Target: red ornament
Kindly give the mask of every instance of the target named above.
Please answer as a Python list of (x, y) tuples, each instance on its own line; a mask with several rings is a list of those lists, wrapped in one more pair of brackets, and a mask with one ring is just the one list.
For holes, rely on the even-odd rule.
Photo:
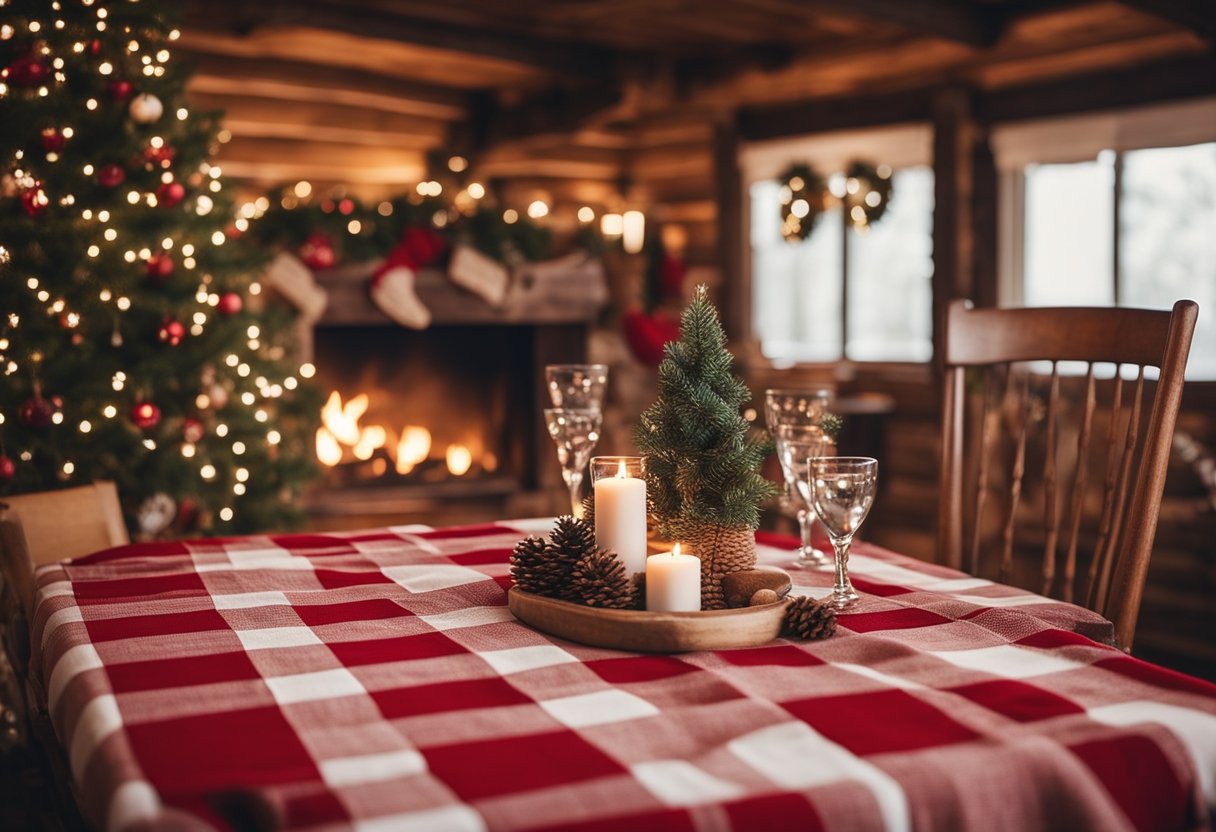
[(346, 198), (339, 201), (338, 208), (339, 212), (344, 215), (349, 215), (354, 211), (355, 203), (350, 198)]
[(146, 263), (146, 274), (149, 279), (158, 284), (163, 284), (173, 274), (175, 266), (173, 259), (167, 254), (162, 254), (158, 253), (150, 256)]
[(50, 153), (58, 153), (62, 151), (66, 142), (66, 137), (58, 128), (48, 127), (41, 131), (41, 144), (45, 152)]
[(315, 270), (331, 268), (336, 263), (336, 255), (331, 241), (325, 234), (317, 232), (310, 235), (298, 251), (302, 261), (311, 268)]
[(163, 144), (159, 147), (154, 147), (150, 145), (146, 147), (143, 153), (143, 159), (148, 163), (154, 166), (159, 165), (166, 168), (170, 166), (175, 156), (175, 151), (172, 147)]
[(131, 411), (131, 420), (137, 427), (143, 430), (148, 430), (155, 427), (159, 423), (161, 415), (159, 407), (152, 403), (147, 401), (136, 402)]
[(170, 319), (166, 319), (162, 324), (158, 332), (158, 339), (163, 343), (173, 346), (179, 345), (186, 335), (186, 330), (183, 324), (176, 320)]
[(29, 217), (37, 217), (42, 214), (49, 205), (49, 199), (42, 187), (41, 182), (35, 181), (32, 187), (22, 190), (20, 195), (23, 208)]
[(52, 423), (56, 408), (52, 402), (37, 395), (21, 403), (18, 409), (18, 417), (21, 423), (37, 430), (47, 429)]
[(16, 59), (6, 68), (0, 72), (0, 77), (19, 88), (31, 88), (43, 84), (48, 78), (50, 71), (47, 66), (35, 55), (25, 55)]
[(125, 101), (130, 98), (134, 91), (134, 86), (130, 81), (124, 80), (116, 80), (110, 83), (109, 91), (112, 98), (117, 101)]
[(16, 472), (16, 466), (14, 461), (6, 455), (0, 455), (0, 484), (4, 484), (14, 479)]
[(185, 442), (193, 444), (201, 441), (205, 434), (205, 429), (203, 423), (197, 419), (188, 417), (183, 422), (182, 428), (183, 438)]
[(234, 292), (229, 292), (220, 296), (217, 306), (217, 310), (221, 315), (228, 316), (232, 316), (237, 314), (243, 309), (243, 301), (241, 296)]
[(100, 56), (103, 46), (100, 39), (93, 39), (90, 44), (90, 54), (94, 56)]
[(166, 183), (158, 187), (156, 193), (158, 205), (165, 208), (172, 208), (178, 205), (185, 198), (186, 192), (185, 187), (180, 183), (175, 181)]
[(98, 183), (105, 187), (113, 188), (125, 181), (126, 173), (124, 169), (120, 165), (111, 163), (102, 166), (98, 169), (97, 176)]

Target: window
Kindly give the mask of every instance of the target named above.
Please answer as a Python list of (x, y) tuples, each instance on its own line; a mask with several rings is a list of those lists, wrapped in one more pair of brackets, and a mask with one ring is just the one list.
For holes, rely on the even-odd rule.
[[(1043, 126), (1009, 131), (996, 142), (998, 164), (1005, 163), (1009, 236), (1003, 303), (1030, 305), (1118, 305), (1166, 309), (1182, 297), (1198, 301), (1200, 316), (1188, 362), (1188, 380), (1216, 380), (1216, 140), (1216, 101), (1198, 105), (1173, 105), (1168, 119), (1159, 107), (1137, 113), (1072, 119), (1055, 125), (1065, 138), (1053, 145)], [(1205, 135), (1209, 141), (1181, 143)]]
[[(927, 127), (912, 126), (789, 140), (746, 148), (741, 159), (749, 199), (748, 234), (751, 250), (751, 331), (766, 358), (783, 362), (880, 361), (928, 361), (932, 354), (932, 225), (934, 181), (929, 159), (932, 134)], [(793, 244), (782, 238), (778, 174), (793, 161), (806, 161), (824, 175), (843, 170), (853, 158), (894, 167), (891, 201), (883, 218), (863, 232), (844, 225), (841, 205), (830, 206), (807, 239)], [(844, 179), (836, 173), (833, 190), (840, 193)]]

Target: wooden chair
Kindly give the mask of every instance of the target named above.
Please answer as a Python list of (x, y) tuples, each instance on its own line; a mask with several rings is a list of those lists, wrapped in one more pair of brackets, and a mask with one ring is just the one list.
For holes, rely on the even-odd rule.
[[(1026, 577), (1040, 593), (1082, 603), (1112, 621), (1116, 643), (1130, 650), (1157, 523), (1188, 354), (1199, 308), (1193, 301), (1179, 300), (1170, 312), (1123, 308), (1054, 308), (972, 309), (968, 301), (952, 301), (945, 319), (941, 486), (938, 525), (939, 561), (978, 575), (986, 571), (980, 557), (999, 554), (998, 580), (1026, 584)], [(1043, 553), (1038, 578), (1028, 577), (1015, 559), (1014, 538), (1037, 526), (1032, 545)], [(1087, 364), (1082, 378), (1061, 377), (1060, 361)], [(1146, 389), (1145, 366), (1161, 369), (1152, 394)], [(995, 524), (988, 519), (989, 503), (1003, 499), (1005, 506)], [(1042, 501), (1042, 519), (1028, 517), (1031, 496)], [(1100, 480), (1088, 476), (1093, 456), (1106, 468)], [(1116, 370), (1110, 380), (1098, 380), (1094, 365)], [(1061, 382), (1076, 389), (1075, 397), (1060, 398)], [(1050, 362), (1050, 370), (1037, 372), (1025, 362)], [(1078, 552), (1083, 542), (1087, 548), (1078, 582)], [(1076, 417), (1067, 427), (1060, 416), (1067, 411)], [(1129, 366), (1135, 373), (1134, 382), (1123, 379)], [(1006, 426), (1004, 445), (997, 436)]]
[(35, 567), (50, 562), (82, 556), (95, 551), (129, 542), (115, 483), (108, 481), (61, 490), (11, 496), (0, 498), (0, 563), (5, 581), (11, 588), (24, 613), (31, 614), (34, 588), (33, 575)]

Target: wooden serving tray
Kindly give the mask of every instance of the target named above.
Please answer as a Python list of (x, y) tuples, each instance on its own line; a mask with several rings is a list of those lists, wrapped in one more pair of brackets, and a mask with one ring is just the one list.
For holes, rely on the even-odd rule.
[(736, 609), (693, 612), (655, 612), (603, 609), (562, 601), (526, 592), (513, 586), (508, 593), (508, 608), (522, 622), (540, 631), (585, 645), (651, 653), (670, 653), (746, 647), (763, 644), (777, 638), (781, 630), (787, 599), (769, 604)]

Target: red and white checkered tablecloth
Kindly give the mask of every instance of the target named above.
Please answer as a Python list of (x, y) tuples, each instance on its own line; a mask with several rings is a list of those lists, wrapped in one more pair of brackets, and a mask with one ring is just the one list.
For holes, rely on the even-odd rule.
[[(227, 823), (216, 805), (272, 808), (289, 828), (384, 830), (575, 829), (579, 830), (978, 829), (1182, 829), (1206, 826), (1216, 795), (1216, 686), (1124, 656), (1075, 632), (1102, 629), (1093, 614), (859, 543), (851, 567), (863, 601), (830, 640), (806, 643), (780, 640), (757, 648), (676, 655), (640, 655), (583, 646), (548, 637), (517, 622), (505, 607), (509, 550), (524, 533), (548, 530), (549, 522), (522, 521), (446, 530), (407, 527), (360, 532), (127, 546), (40, 570), (32, 635), (35, 663), (87, 817), (101, 828)], [(795, 593), (825, 595), (830, 575), (794, 570)], [(761, 562), (784, 564), (793, 543), (761, 534)]]

